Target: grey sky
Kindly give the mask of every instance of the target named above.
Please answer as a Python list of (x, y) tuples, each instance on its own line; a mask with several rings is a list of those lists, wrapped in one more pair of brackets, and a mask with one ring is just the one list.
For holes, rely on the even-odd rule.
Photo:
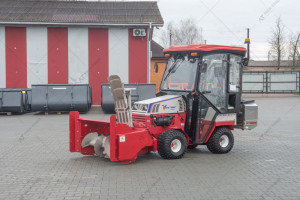
[(236, 45), (240, 46), (244, 46), (244, 40), (246, 36), (246, 28), (250, 27), (251, 51), (252, 59), (258, 60), (267, 59), (269, 47), (268, 40), (271, 36), (271, 29), (274, 25), (277, 17), (281, 17), (286, 29), (285, 29), (287, 38), (291, 32), (300, 33), (300, 16), (299, 12), (300, 8), (300, 0), (240, 0), (158, 0), (158, 5), (165, 22), (172, 20), (178, 20), (191, 17), (195, 19), (199, 25), (203, 28), (204, 39), (206, 39), (208, 44)]

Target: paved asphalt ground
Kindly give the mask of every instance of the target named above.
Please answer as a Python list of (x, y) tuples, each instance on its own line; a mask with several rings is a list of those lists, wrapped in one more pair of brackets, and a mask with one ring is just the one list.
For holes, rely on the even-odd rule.
[[(235, 145), (230, 153), (223, 155), (211, 154), (204, 145), (191, 150), (181, 160), (162, 160), (157, 153), (140, 156), (134, 164), (124, 165), (101, 158), (69, 152), (68, 131), (68, 115), (45, 115), (37, 113), (9, 116), (0, 116), (0, 199), (129, 199), (173, 199), (265, 199), (300, 199), (300, 96), (290, 97), (254, 97), (259, 107), (259, 126), (251, 131), (234, 131), (235, 137)], [(91, 110), (88, 114), (80, 115), (86, 118), (108, 119), (110, 115), (100, 114), (99, 108)]]

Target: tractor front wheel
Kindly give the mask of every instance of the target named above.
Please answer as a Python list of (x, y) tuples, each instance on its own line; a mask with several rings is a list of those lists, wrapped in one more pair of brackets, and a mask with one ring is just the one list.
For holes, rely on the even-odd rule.
[(177, 130), (167, 130), (160, 135), (158, 139), (158, 152), (161, 157), (165, 159), (177, 159), (182, 158), (186, 151), (187, 146), (187, 142), (186, 138), (183, 133)]
[(207, 143), (207, 147), (210, 152), (217, 154), (224, 154), (229, 152), (233, 148), (234, 142), (234, 137), (232, 133), (228, 128), (223, 127), (215, 130), (214, 131), (212, 135), (209, 139)]

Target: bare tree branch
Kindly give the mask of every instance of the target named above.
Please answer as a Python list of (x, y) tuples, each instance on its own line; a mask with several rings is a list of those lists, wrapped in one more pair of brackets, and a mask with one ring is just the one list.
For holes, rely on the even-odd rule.
[(278, 18), (277, 18), (274, 29), (272, 29), (272, 36), (270, 40), (269, 39), (270, 48), (270, 52), (273, 58), (273, 59), (277, 61), (277, 70), (281, 69), (280, 68), (281, 61), (284, 57), (286, 53), (285, 46), (284, 47), (285, 41), (285, 29), (284, 25), (283, 25), (280, 17)]
[(296, 34), (298, 35), (294, 35), (292, 34), (290, 38), (289, 51), (289, 57), (290, 57), (292, 61), (292, 66), (294, 70), (295, 68), (296, 67), (300, 67), (300, 51), (299, 53), (300, 45), (300, 33)]
[[(202, 28), (200, 27), (196, 24), (194, 19), (190, 18), (182, 20), (178, 22), (171, 21), (167, 23), (165, 27), (161, 30), (159, 32), (157, 36), (159, 42), (162, 46), (167, 47), (171, 45), (180, 45), (199, 44), (203, 44)], [(170, 41), (170, 37), (171, 35), (171, 39)]]

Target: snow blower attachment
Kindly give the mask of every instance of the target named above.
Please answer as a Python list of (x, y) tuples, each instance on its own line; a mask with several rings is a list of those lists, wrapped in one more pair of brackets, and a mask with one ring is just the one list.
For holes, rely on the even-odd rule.
[(70, 152), (79, 152), (85, 155), (95, 155), (108, 158), (112, 161), (118, 161), (122, 163), (133, 163), (138, 155), (157, 151), (162, 158), (169, 159), (177, 159), (183, 157), (187, 148), (191, 149), (199, 145), (206, 145), (211, 152), (220, 154), (227, 153), (232, 149), (234, 142), (232, 131), (235, 128), (251, 130), (257, 126), (257, 114), (258, 108), (254, 101), (241, 100), (242, 70), (246, 48), (237, 47), (210, 45), (191, 45), (187, 46), (175, 46), (164, 50), (165, 54), (169, 59), (161, 84), (160, 91), (156, 98), (135, 102), (132, 106), (130, 90), (125, 91), (119, 76), (111, 75), (108, 79), (115, 106), (116, 114), (111, 116), (109, 121), (79, 118), (79, 112), (70, 112)]
[(109, 80), (111, 92), (115, 103), (115, 107), (116, 115), (111, 115), (110, 121), (94, 120), (79, 118), (79, 113), (75, 111), (70, 113), (70, 152), (80, 152), (85, 155), (95, 155), (108, 158), (112, 161), (118, 161), (122, 163), (131, 163), (135, 161), (138, 154), (147, 151), (152, 150), (156, 151), (153, 137), (144, 129), (134, 129), (132, 126), (130, 91), (125, 91), (120, 79), (118, 75), (112, 75), (107, 79)]
[[(117, 115), (116, 122), (126, 124), (132, 128), (132, 124), (131, 103), (130, 90), (125, 92), (124, 87), (118, 75), (113, 75), (108, 78), (108, 80), (110, 84), (111, 93), (113, 97), (115, 104), (115, 110)], [(84, 138), (81, 143), (81, 145), (84, 149), (84, 147), (92, 146), (94, 147), (94, 151), (97, 156), (105, 157), (106, 158), (110, 158), (110, 136), (108, 133), (106, 136), (102, 134), (98, 134), (97, 132), (94, 132), (87, 134)]]

